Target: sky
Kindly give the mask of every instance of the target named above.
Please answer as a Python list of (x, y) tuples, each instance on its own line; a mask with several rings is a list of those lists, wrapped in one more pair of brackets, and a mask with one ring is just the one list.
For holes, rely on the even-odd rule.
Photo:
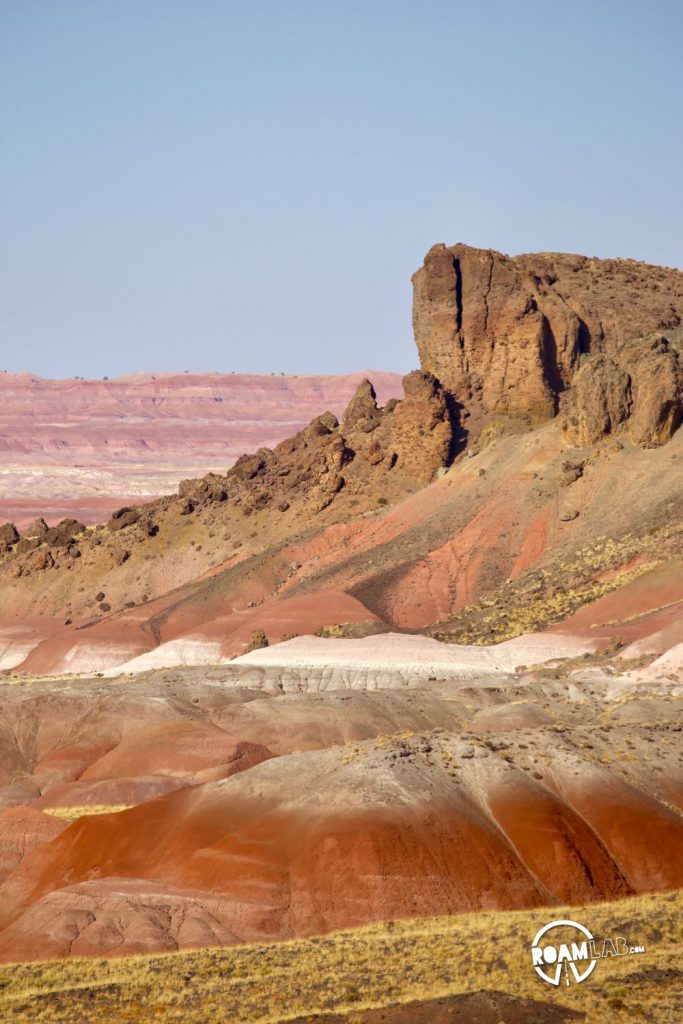
[(576, 0), (566, 3), (531, 0), (239, 0), (0, 0), (0, 368), (58, 377), (101, 377), (144, 370), (333, 373), (380, 367), (405, 372), (418, 365), (411, 329), (411, 276), (432, 244), (463, 242), (513, 253), (552, 250), (637, 259), (683, 268), (683, 4), (678, 0)]

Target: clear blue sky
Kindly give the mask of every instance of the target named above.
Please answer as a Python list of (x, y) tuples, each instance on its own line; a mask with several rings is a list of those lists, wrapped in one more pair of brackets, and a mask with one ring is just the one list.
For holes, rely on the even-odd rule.
[(678, 0), (515, 0), (246, 0), (0, 0), (0, 84), (1, 160), (0, 367), (57, 376), (100, 376), (140, 370), (343, 372), (370, 366), (407, 370), (417, 364), (410, 326), (410, 276), (432, 243), (462, 241), (507, 251), (564, 250), (683, 266), (683, 123), (682, 94), (683, 4)]

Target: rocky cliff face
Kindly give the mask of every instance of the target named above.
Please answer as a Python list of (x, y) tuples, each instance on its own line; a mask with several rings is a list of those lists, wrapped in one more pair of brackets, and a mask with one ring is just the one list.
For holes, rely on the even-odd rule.
[(512, 256), (459, 244), (451, 247), (434, 246), (413, 278), (415, 335), (423, 368), (433, 373), (461, 406), (473, 430), (485, 417), (512, 417), (537, 422), (562, 413), (569, 443), (586, 446), (607, 435), (626, 428), (637, 445), (659, 444), (668, 440), (683, 418), (683, 272), (627, 260), (601, 260), (572, 255), (547, 253)]

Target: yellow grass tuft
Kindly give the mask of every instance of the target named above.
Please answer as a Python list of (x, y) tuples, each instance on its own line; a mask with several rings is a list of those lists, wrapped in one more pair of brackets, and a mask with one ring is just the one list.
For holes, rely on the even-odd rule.
[(43, 808), (43, 813), (65, 820), (75, 820), (82, 817), (87, 816), (117, 813), (131, 808), (135, 804), (118, 804), (116, 805), (85, 805)]

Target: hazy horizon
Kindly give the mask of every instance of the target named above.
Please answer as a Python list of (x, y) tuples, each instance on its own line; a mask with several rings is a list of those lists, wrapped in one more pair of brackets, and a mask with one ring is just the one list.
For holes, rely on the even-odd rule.
[(200, 5), (158, 0), (106, 2), (0, 0), (0, 119), (3, 127), (0, 316), (3, 369), (54, 378), (118, 376), (137, 372), (350, 373), (369, 367), (406, 373), (418, 364), (411, 329), (411, 275), (434, 242), (461, 242), (508, 252), (567, 251), (683, 267), (680, 116), (683, 6), (670, 0), (646, 6), (636, 0), (585, 0), (551, 11), (538, 0), (519, 3), (429, 0), (419, 8), (402, 0), (339, 4), (205, 1)]
[[(366, 374), (372, 382), (372, 374), (398, 373), (402, 371), (392, 371), (382, 367), (361, 366), (356, 370), (318, 374), (311, 372), (300, 373), (280, 371), (249, 371), (197, 369), (193, 370), (136, 370), (124, 372), (120, 374), (89, 377), (83, 375), (49, 376), (36, 372), (30, 368), (19, 370), (10, 370), (0, 367), (0, 380), (4, 376), (26, 376), (55, 383), (63, 381), (69, 383), (77, 382), (102, 383), (121, 381), (127, 378), (148, 378), (152, 380), (180, 376), (238, 376), (242, 377), (255, 376), (263, 377), (267, 376), (291, 378), (312, 377), (343, 376), (351, 377)], [(417, 369), (419, 361), (416, 349), (415, 364), (411, 369)]]

